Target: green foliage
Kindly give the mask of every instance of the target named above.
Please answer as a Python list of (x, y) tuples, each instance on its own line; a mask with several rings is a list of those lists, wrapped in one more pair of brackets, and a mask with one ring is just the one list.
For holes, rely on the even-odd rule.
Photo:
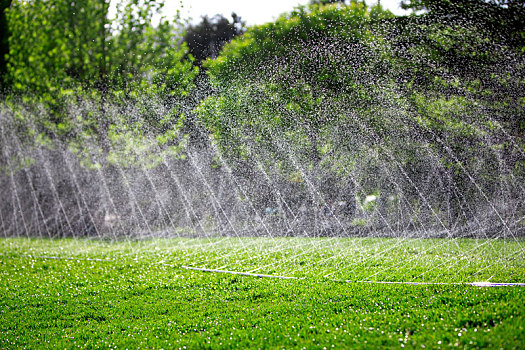
[[(431, 13), (418, 16), (397, 17), (375, 5), (371, 10), (358, 1), (347, 6), (321, 5), (299, 8), (278, 18), (276, 22), (250, 28), (247, 33), (228, 44), (217, 58), (205, 62), (211, 82), (218, 92), (201, 103), (196, 112), (227, 159), (241, 167), (251, 164), (274, 170), (285, 178), (308, 178), (316, 186), (332, 176), (351, 178), (364, 194), (380, 189), (386, 199), (392, 191), (400, 191), (418, 201), (426, 194), (422, 190), (435, 168), (430, 170), (429, 164), (437, 164), (463, 196), (473, 201), (476, 196), (489, 195), (509, 179), (500, 169), (515, 169), (523, 155), (522, 123), (523, 107), (518, 97), (524, 94), (523, 59), (512, 42), (501, 36), (495, 36), (492, 27), (486, 29), (461, 11), (454, 12), (452, 21)], [(510, 170), (513, 184), (521, 178), (520, 171)], [(395, 185), (387, 186), (394, 176)], [(324, 198), (330, 198), (331, 189)]]
[[(523, 146), (523, 138), (514, 136), (522, 130), (520, 122), (523, 118), (523, 109), (517, 96), (525, 94), (525, 85), (520, 77), (523, 76), (523, 56), (516, 51), (511, 42), (495, 35), (493, 28), (480, 25), (478, 21), (467, 21), (468, 16), (459, 17), (457, 12), (447, 20), (433, 13), (393, 22), (402, 29), (404, 34), (395, 36), (391, 43), (393, 68), (408, 84), (399, 84), (407, 97), (407, 104), (413, 112), (410, 116), (419, 135), (423, 135), (430, 141), (430, 145), (450, 172), (453, 181), (467, 198), (481, 189), (489, 193), (509, 179), (500, 172), (502, 168), (513, 169)], [(511, 171), (517, 178), (521, 177), (520, 173)]]
[[(12, 87), (11, 107), (16, 115), (20, 115), (27, 134), (41, 135), (67, 142), (72, 150), (84, 159), (85, 163), (97, 167), (104, 157), (115, 163), (114, 153), (121, 153), (135, 146), (141, 150), (174, 145), (183, 139), (180, 124), (185, 120), (182, 115), (184, 100), (193, 88), (193, 81), (198, 73), (186, 46), (178, 44), (183, 25), (177, 17), (172, 22), (162, 18), (157, 27), (151, 24), (153, 16), (159, 13), (163, 5), (161, 1), (127, 1), (119, 4), (116, 19), (112, 22), (107, 18), (109, 1), (80, 1), (58, 0), (51, 7), (45, 0), (31, 1), (16, 1), (7, 12), (10, 32), (10, 52), (8, 56), (8, 79)], [(117, 109), (133, 109), (133, 115), (121, 116)], [(156, 110), (162, 110), (161, 116)], [(129, 123), (129, 127), (121, 128)]]
[(10, 7), (12, 0), (1, 0), (0, 3), (0, 93), (3, 93), (5, 83), (4, 79), (7, 71), (7, 63), (5, 57), (9, 51), (9, 30), (7, 22), (6, 13), (6, 9)]
[(155, 167), (162, 163), (167, 157), (172, 158), (183, 157), (182, 152), (187, 141), (187, 137), (182, 135), (181, 131), (184, 121), (184, 116), (170, 116), (169, 113), (163, 117), (165, 121), (171, 125), (164, 132), (160, 131), (154, 132), (148, 131), (148, 120), (139, 120), (131, 123), (124, 118), (117, 119), (110, 127), (108, 134), (108, 138), (111, 145), (111, 149), (107, 157), (108, 162), (113, 165), (124, 167), (141, 166), (146, 169), (150, 169)]
[[(153, 168), (169, 157), (184, 158), (183, 150), (193, 139), (207, 147), (207, 132), (220, 152), (212, 169), (227, 164), (230, 172), (253, 178), (253, 173), (264, 174), (266, 183), (286, 190), (252, 198), (266, 205), (279, 196), (286, 196), (290, 212), (298, 212), (308, 197), (328, 208), (345, 202), (347, 223), (370, 224), (372, 216), (383, 223), (394, 205), (409, 205), (411, 226), (427, 214), (443, 228), (457, 226), (453, 218), (466, 211), (465, 203), (486, 203), (503, 222), (491, 196), (507, 193), (518, 203), (524, 178), (524, 99), (525, 93), (522, 19), (523, 11), (518, 2), (450, 1), (411, 1), (413, 9), (426, 8), (426, 13), (397, 18), (378, 4), (370, 8), (364, 2), (318, 1), (280, 16), (275, 22), (249, 28), (246, 34), (238, 16), (232, 24), (222, 17), (190, 27), (185, 34), (179, 17), (153, 27), (151, 20), (162, 10), (162, 1), (130, 0), (120, 4), (115, 22), (107, 19), (108, 1), (54, 1), (18, 1), (7, 12), (10, 33), (7, 78), (13, 89), (2, 106), (11, 120), (5, 133), (16, 132), (17, 138), (30, 148), (64, 146), (81, 158), (85, 167), (99, 169), (105, 166)], [(381, 197), (355, 215), (351, 203), (377, 190)], [(200, 59), (213, 57), (203, 62), (212, 88), (198, 80)], [(199, 137), (189, 138), (186, 134), (193, 131)]]
[(158, 15), (163, 6), (163, 2), (155, 1), (149, 1), (143, 2), (135, 0), (119, 4), (115, 31), (111, 38), (110, 44), (112, 48), (109, 73), (110, 77), (110, 87), (117, 90), (122, 89), (126, 96), (136, 97), (145, 93), (163, 98), (171, 97), (185, 97), (192, 88), (193, 79), (199, 70), (192, 66), (192, 58), (185, 59), (188, 54), (187, 46), (177, 44), (182, 34), (182, 24), (177, 17), (172, 22), (162, 18), (158, 26), (153, 27), (151, 22), (154, 15)]
[(492, 37), (504, 42), (509, 45), (515, 50), (525, 52), (525, 33), (523, 27), (523, 23), (525, 19), (525, 2), (521, 0), (457, 0), (453, 1), (447, 0), (405, 0), (401, 2), (401, 7), (405, 9), (411, 9), (417, 11), (425, 11), (428, 13), (427, 17), (441, 21), (449, 24), (474, 25), (481, 30), (490, 32)]
[[(107, 19), (109, 2), (105, 1), (80, 1), (58, 0), (51, 6), (44, 1), (16, 1), (8, 12), (8, 19), (11, 32), (9, 62), (9, 77), (15, 92), (32, 93), (39, 95), (49, 95), (50, 99), (72, 94), (64, 92), (79, 85), (85, 89), (95, 88), (104, 94), (110, 91), (122, 89), (128, 94), (134, 89), (148, 85), (154, 85), (155, 93), (181, 96), (187, 94), (194, 68), (188, 65), (189, 61), (183, 60), (188, 50), (184, 47), (179, 47), (176, 43), (181, 34), (181, 24), (177, 18), (172, 22), (163, 19), (156, 28), (151, 25), (152, 17), (162, 9), (162, 2), (152, 1), (141, 2), (132, 0), (119, 4), (118, 16), (113, 23)], [(188, 72), (189, 78), (182, 72)], [(134, 93), (143, 93), (139, 90)]]
[(42, 95), (48, 95), (52, 99), (58, 95), (58, 90), (62, 88), (69, 89), (76, 82), (90, 86), (95, 85), (100, 79), (105, 69), (107, 54), (106, 41), (108, 36), (109, 24), (107, 17), (109, 2), (105, 1), (82, 1), (56, 0), (51, 7), (48, 2), (41, 0), (35, 1), (14, 1), (11, 7), (7, 12), (7, 17), (11, 34), (10, 39), (10, 50), (8, 58), (8, 78), (14, 90), (18, 92), (32, 92)]
[[(343, 8), (334, 6), (316, 7), (312, 9), (300, 8), (289, 14), (281, 16), (276, 22), (250, 28), (246, 34), (228, 44), (217, 59), (206, 61), (205, 66), (208, 70), (212, 85), (219, 89), (219, 94), (208, 98), (198, 109), (201, 118), (221, 147), (246, 155), (247, 150), (238, 149), (236, 145), (246, 144), (248, 137), (269, 149), (282, 138), (298, 146), (294, 150), (308, 157), (317, 158), (328, 141), (323, 139), (330, 129), (340, 121), (341, 116), (335, 104), (352, 100), (361, 107), (372, 104), (380, 89), (370, 84), (370, 80), (382, 63), (381, 39), (373, 34), (368, 26), (371, 21), (368, 9), (360, 2)], [(273, 154), (279, 154), (279, 150), (273, 150)], [(328, 45), (332, 50), (325, 50)]]
[[(276, 22), (250, 28), (246, 34), (226, 45), (220, 57), (215, 60), (209, 60), (206, 64), (211, 76), (216, 84), (227, 82), (230, 74), (236, 77), (242, 73), (256, 73), (258, 69), (270, 69), (271, 63), (277, 63), (285, 57), (292, 59), (291, 53), (300, 54), (306, 44), (313, 45), (321, 43), (324, 39), (332, 37), (339, 39), (346, 39), (345, 44), (370, 43), (373, 38), (363, 25), (367, 22), (368, 10), (362, 3), (355, 3), (351, 6), (343, 8), (333, 6), (326, 6), (312, 10), (302, 7), (298, 8), (289, 14), (281, 15)], [(325, 69), (336, 74), (336, 78), (343, 78), (331, 69), (337, 68), (336, 62), (330, 62), (328, 57), (323, 57), (327, 62), (319, 62), (319, 65), (329, 64)], [(303, 65), (297, 69), (305, 68), (313, 64), (312, 59), (303, 52), (300, 61)], [(289, 49), (296, 49), (293, 51), (286, 51)], [(269, 72), (267, 71), (258, 74), (264, 74)]]

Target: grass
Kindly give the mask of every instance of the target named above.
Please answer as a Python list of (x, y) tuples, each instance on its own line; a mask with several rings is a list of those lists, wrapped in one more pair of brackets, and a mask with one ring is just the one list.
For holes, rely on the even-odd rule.
[[(340, 282), (339, 279), (366, 280), (382, 277), (392, 280), (431, 280), (439, 282), (486, 280), (497, 282), (525, 282), (524, 242), (461, 240), (322, 239), (217, 238), (213, 239), (176, 239), (136, 241), (0, 239), (0, 348), (280, 348), (423, 348), (490, 348), (521, 349), (525, 347), (525, 287), (482, 288), (465, 285), (394, 285)], [(305, 278), (293, 280), (269, 279), (186, 270), (181, 265), (292, 275)], [(47, 259), (43, 256), (61, 257), (66, 259)]]

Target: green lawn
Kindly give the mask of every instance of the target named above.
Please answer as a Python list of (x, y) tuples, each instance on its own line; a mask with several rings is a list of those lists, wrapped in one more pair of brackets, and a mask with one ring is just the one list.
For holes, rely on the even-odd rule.
[[(499, 282), (525, 282), (524, 241), (369, 239), (244, 238), (184, 239), (180, 238), (137, 241), (0, 239), (0, 348), (184, 348), (326, 348), (415, 347), (419, 348), (478, 347), (521, 349), (525, 347), (525, 287), (476, 287), (465, 285), (395, 285), (339, 282), (344, 279), (367, 280), (458, 282), (484, 281)], [(302, 279), (272, 279), (184, 270), (182, 265), (301, 277)]]

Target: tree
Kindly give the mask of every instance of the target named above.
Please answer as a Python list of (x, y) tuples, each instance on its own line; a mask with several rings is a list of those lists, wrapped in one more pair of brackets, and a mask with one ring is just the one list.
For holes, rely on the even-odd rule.
[[(252, 28), (225, 46), (218, 58), (203, 63), (218, 94), (206, 99), (198, 108), (199, 119), (210, 129), (212, 138), (234, 169), (242, 169), (251, 164), (254, 169), (262, 168), (290, 186), (299, 183), (330, 201), (338, 193), (323, 190), (322, 180), (335, 178), (337, 183), (351, 180), (360, 196), (380, 192), (382, 198), (403, 198), (409, 207), (388, 208), (388, 201), (381, 204), (383, 217), (398, 211), (424, 212), (430, 222), (442, 226), (458, 224), (464, 203), (478, 203), (498, 193), (503, 185), (517, 186), (514, 179), (509, 180), (501, 170), (518, 178), (522, 178), (522, 141), (514, 138), (515, 130), (522, 130), (523, 100), (515, 97), (523, 95), (523, 58), (503, 37), (494, 37), (476, 23), (456, 17), (454, 21), (442, 20), (429, 14), (398, 18), (378, 8), (368, 9), (362, 3), (347, 6), (330, 5), (301, 8), (280, 17), (276, 22)], [(286, 195), (299, 201), (294, 191), (290, 190)], [(451, 213), (446, 219), (440, 213)]]
[[(208, 71), (212, 85), (218, 93), (208, 97), (197, 109), (198, 118), (209, 130), (224, 159), (228, 160), (231, 167), (244, 177), (262, 170), (279, 183), (280, 197), (285, 197), (290, 205), (298, 208), (312, 197), (311, 186), (321, 190), (320, 195), (326, 203), (344, 202), (349, 208), (353, 208), (354, 190), (351, 174), (353, 161), (364, 156), (359, 144), (372, 137), (359, 135), (360, 123), (367, 124), (381, 137), (389, 127), (395, 127), (395, 121), (384, 118), (388, 108), (376, 108), (389, 94), (388, 79), (381, 79), (386, 73), (381, 51), (382, 43), (370, 30), (372, 21), (368, 8), (359, 2), (348, 6), (301, 7), (278, 18), (276, 22), (250, 28), (246, 33), (226, 45), (216, 60), (206, 60), (204, 66)], [(254, 195), (259, 202), (268, 195)], [(339, 147), (339, 140), (345, 140), (345, 147)], [(385, 11), (382, 16), (390, 16)]]
[[(185, 100), (193, 87), (193, 81), (199, 71), (188, 54), (187, 46), (180, 41), (182, 27), (179, 17), (170, 22), (163, 17), (155, 27), (151, 20), (162, 8), (162, 1), (146, 0), (131, 0), (119, 3), (116, 22), (110, 23), (107, 17), (109, 1), (65, 0), (48, 1), (44, 0), (26, 1), (16, 0), (7, 13), (10, 32), (10, 51), (8, 57), (8, 77), (13, 87), (1, 105), (2, 129), (2, 157), (9, 157), (10, 166), (6, 171), (26, 173), (27, 184), (40, 183), (38, 197), (32, 196), (41, 209), (41, 219), (55, 218), (57, 233), (75, 235), (81, 232), (93, 234), (104, 228), (104, 216), (107, 211), (116, 212), (119, 204), (108, 198), (108, 188), (126, 188), (127, 180), (121, 169), (139, 172), (160, 166), (164, 161), (182, 158), (186, 138), (183, 132), (187, 108)], [(86, 193), (87, 200), (79, 200), (78, 193), (83, 184), (89, 184)], [(124, 201), (119, 206), (124, 211), (137, 204)], [(93, 184), (104, 176), (104, 187)]]
[(6, 17), (6, 10), (10, 7), (12, 0), (0, 0), (0, 92), (1, 94), (5, 83), (4, 81), (7, 70), (7, 63), (5, 57), (9, 51), (9, 41), (8, 43), (9, 35), (9, 30)]
[[(379, 73), (380, 58), (374, 42), (375, 38), (371, 32), (363, 29), (370, 20), (368, 9), (360, 2), (344, 8), (339, 8), (332, 6), (311, 10), (300, 8), (288, 15), (280, 17), (276, 22), (252, 28), (244, 35), (236, 39), (226, 46), (218, 59), (206, 61), (205, 66), (209, 71), (213, 85), (225, 91), (220, 93), (220, 99), (229, 99), (228, 93), (241, 94), (236, 98), (243, 98), (251, 89), (260, 96), (252, 96), (258, 104), (266, 109), (272, 107), (272, 100), (291, 102), (286, 109), (281, 111), (269, 109), (264, 113), (270, 119), (265, 122), (261, 121), (264, 126), (276, 130), (296, 132), (305, 132), (309, 139), (310, 148), (308, 152), (314, 159), (319, 157), (316, 143), (322, 130), (335, 120), (328, 119), (316, 112), (324, 105), (323, 100), (328, 93), (337, 98), (349, 98), (354, 94), (363, 96), (357, 103), (364, 106), (368, 103), (365, 99), (374, 97), (366, 90), (372, 88), (371, 82), (375, 73)], [(240, 125), (253, 126), (252, 112), (243, 112), (241, 107), (236, 122)], [(210, 126), (212, 130), (224, 127), (224, 131), (233, 131), (228, 128), (229, 122), (219, 121)], [(223, 117), (230, 118), (237, 114), (228, 114)], [(210, 96), (210, 102), (217, 98)], [(210, 116), (210, 121), (217, 118)]]
[[(102, 114), (108, 93), (116, 97), (113, 101), (117, 103), (120, 97), (127, 99), (124, 103), (129, 104), (131, 99), (148, 94), (173, 105), (174, 98), (183, 98), (191, 88), (192, 81), (198, 71), (186, 57), (187, 51), (186, 46), (177, 44), (177, 39), (181, 34), (181, 26), (177, 18), (172, 22), (164, 19), (154, 28), (151, 23), (152, 17), (162, 9), (162, 2), (131, 0), (119, 5), (117, 20), (112, 27), (107, 17), (109, 0), (89, 1), (56, 0), (52, 7), (44, 0), (28, 1), (16, 1), (7, 12), (10, 32), (10, 49), (8, 57), (8, 79), (12, 85), (12, 93), (35, 99), (49, 108), (50, 113), (35, 121), (48, 135), (66, 135), (72, 132), (72, 121), (66, 110), (68, 105), (82, 98), (99, 100)], [(96, 132), (103, 136), (108, 130), (109, 123), (98, 117)], [(85, 121), (90, 125), (94, 121)]]
[(509, 44), (516, 49), (525, 53), (525, 32), (523, 24), (525, 21), (525, 1), (521, 0), (463, 0), (459, 1), (443, 0), (404, 0), (401, 4), (402, 8), (417, 11), (426, 11), (429, 18), (450, 23), (465, 24), (474, 24), (478, 26), (480, 30), (490, 31), (492, 35), (505, 40)]
[(245, 24), (236, 13), (232, 13), (232, 22), (221, 15), (217, 15), (210, 19), (205, 15), (199, 24), (195, 25), (191, 25), (187, 28), (183, 40), (188, 44), (189, 52), (195, 59), (195, 64), (200, 66), (202, 61), (208, 58), (216, 58), (223, 47), (227, 43), (237, 36), (243, 34), (246, 30)]
[(309, 4), (312, 5), (324, 5), (342, 3), (340, 4), (345, 4), (345, 0), (310, 0)]
[(20, 1), (14, 1), (7, 14), (10, 33), (9, 41), (8, 70), (8, 76), (14, 91), (25, 92), (31, 91), (40, 94), (48, 94), (63, 88), (71, 87), (74, 81), (86, 86), (93, 86), (100, 82), (103, 78), (107, 56), (106, 40), (109, 33), (109, 23), (106, 17), (110, 1), (80, 1), (58, 0), (50, 7), (47, 1), (38, 0), (30, 2)]

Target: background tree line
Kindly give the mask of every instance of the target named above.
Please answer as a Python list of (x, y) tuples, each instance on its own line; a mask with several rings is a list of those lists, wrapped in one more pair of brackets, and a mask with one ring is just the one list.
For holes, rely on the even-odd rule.
[[(151, 180), (150, 171), (161, 179), (173, 178), (170, 160), (194, 179), (179, 180), (189, 188), (209, 177), (209, 201), (224, 196), (226, 203), (209, 206), (195, 187), (193, 200), (217, 222), (232, 226), (223, 208), (245, 207), (280, 224), (294, 222), (320, 231), (407, 230), (476, 231), (494, 219), (493, 232), (518, 232), (523, 225), (522, 184), (525, 180), (524, 103), (525, 7), (523, 1), (404, 1), (403, 6), (420, 12), (407, 16), (395, 16), (378, 5), (370, 7), (360, 1), (314, 1), (263, 25), (249, 27), (234, 13), (231, 21), (221, 16), (202, 18), (198, 24), (185, 23), (178, 18), (152, 25), (152, 17), (161, 11), (163, 2), (132, 0), (120, 4), (115, 21), (108, 21), (109, 2), (105, 1), (43, 1), (4, 1), (3, 31), (8, 33), (1, 46), (7, 54), (3, 66), (3, 143), (14, 130), (20, 147), (8, 146), (2, 155), (7, 173), (23, 168), (32, 160), (12, 159), (22, 149), (61, 147), (78, 159), (79, 167), (114, 179), (117, 187), (130, 182), (123, 170), (142, 173), (142, 186), (152, 190), (170, 185)], [(185, 194), (178, 209), (128, 189), (120, 204), (130, 213), (143, 212), (162, 222), (184, 214), (194, 226), (206, 221)], [(92, 207), (107, 206), (102, 189)], [(55, 207), (61, 194), (49, 194), (48, 206)], [(196, 156), (206, 171), (194, 166)], [(4, 186), (11, 186), (14, 180), (6, 178)], [(88, 227), (105, 225), (95, 220)]]

